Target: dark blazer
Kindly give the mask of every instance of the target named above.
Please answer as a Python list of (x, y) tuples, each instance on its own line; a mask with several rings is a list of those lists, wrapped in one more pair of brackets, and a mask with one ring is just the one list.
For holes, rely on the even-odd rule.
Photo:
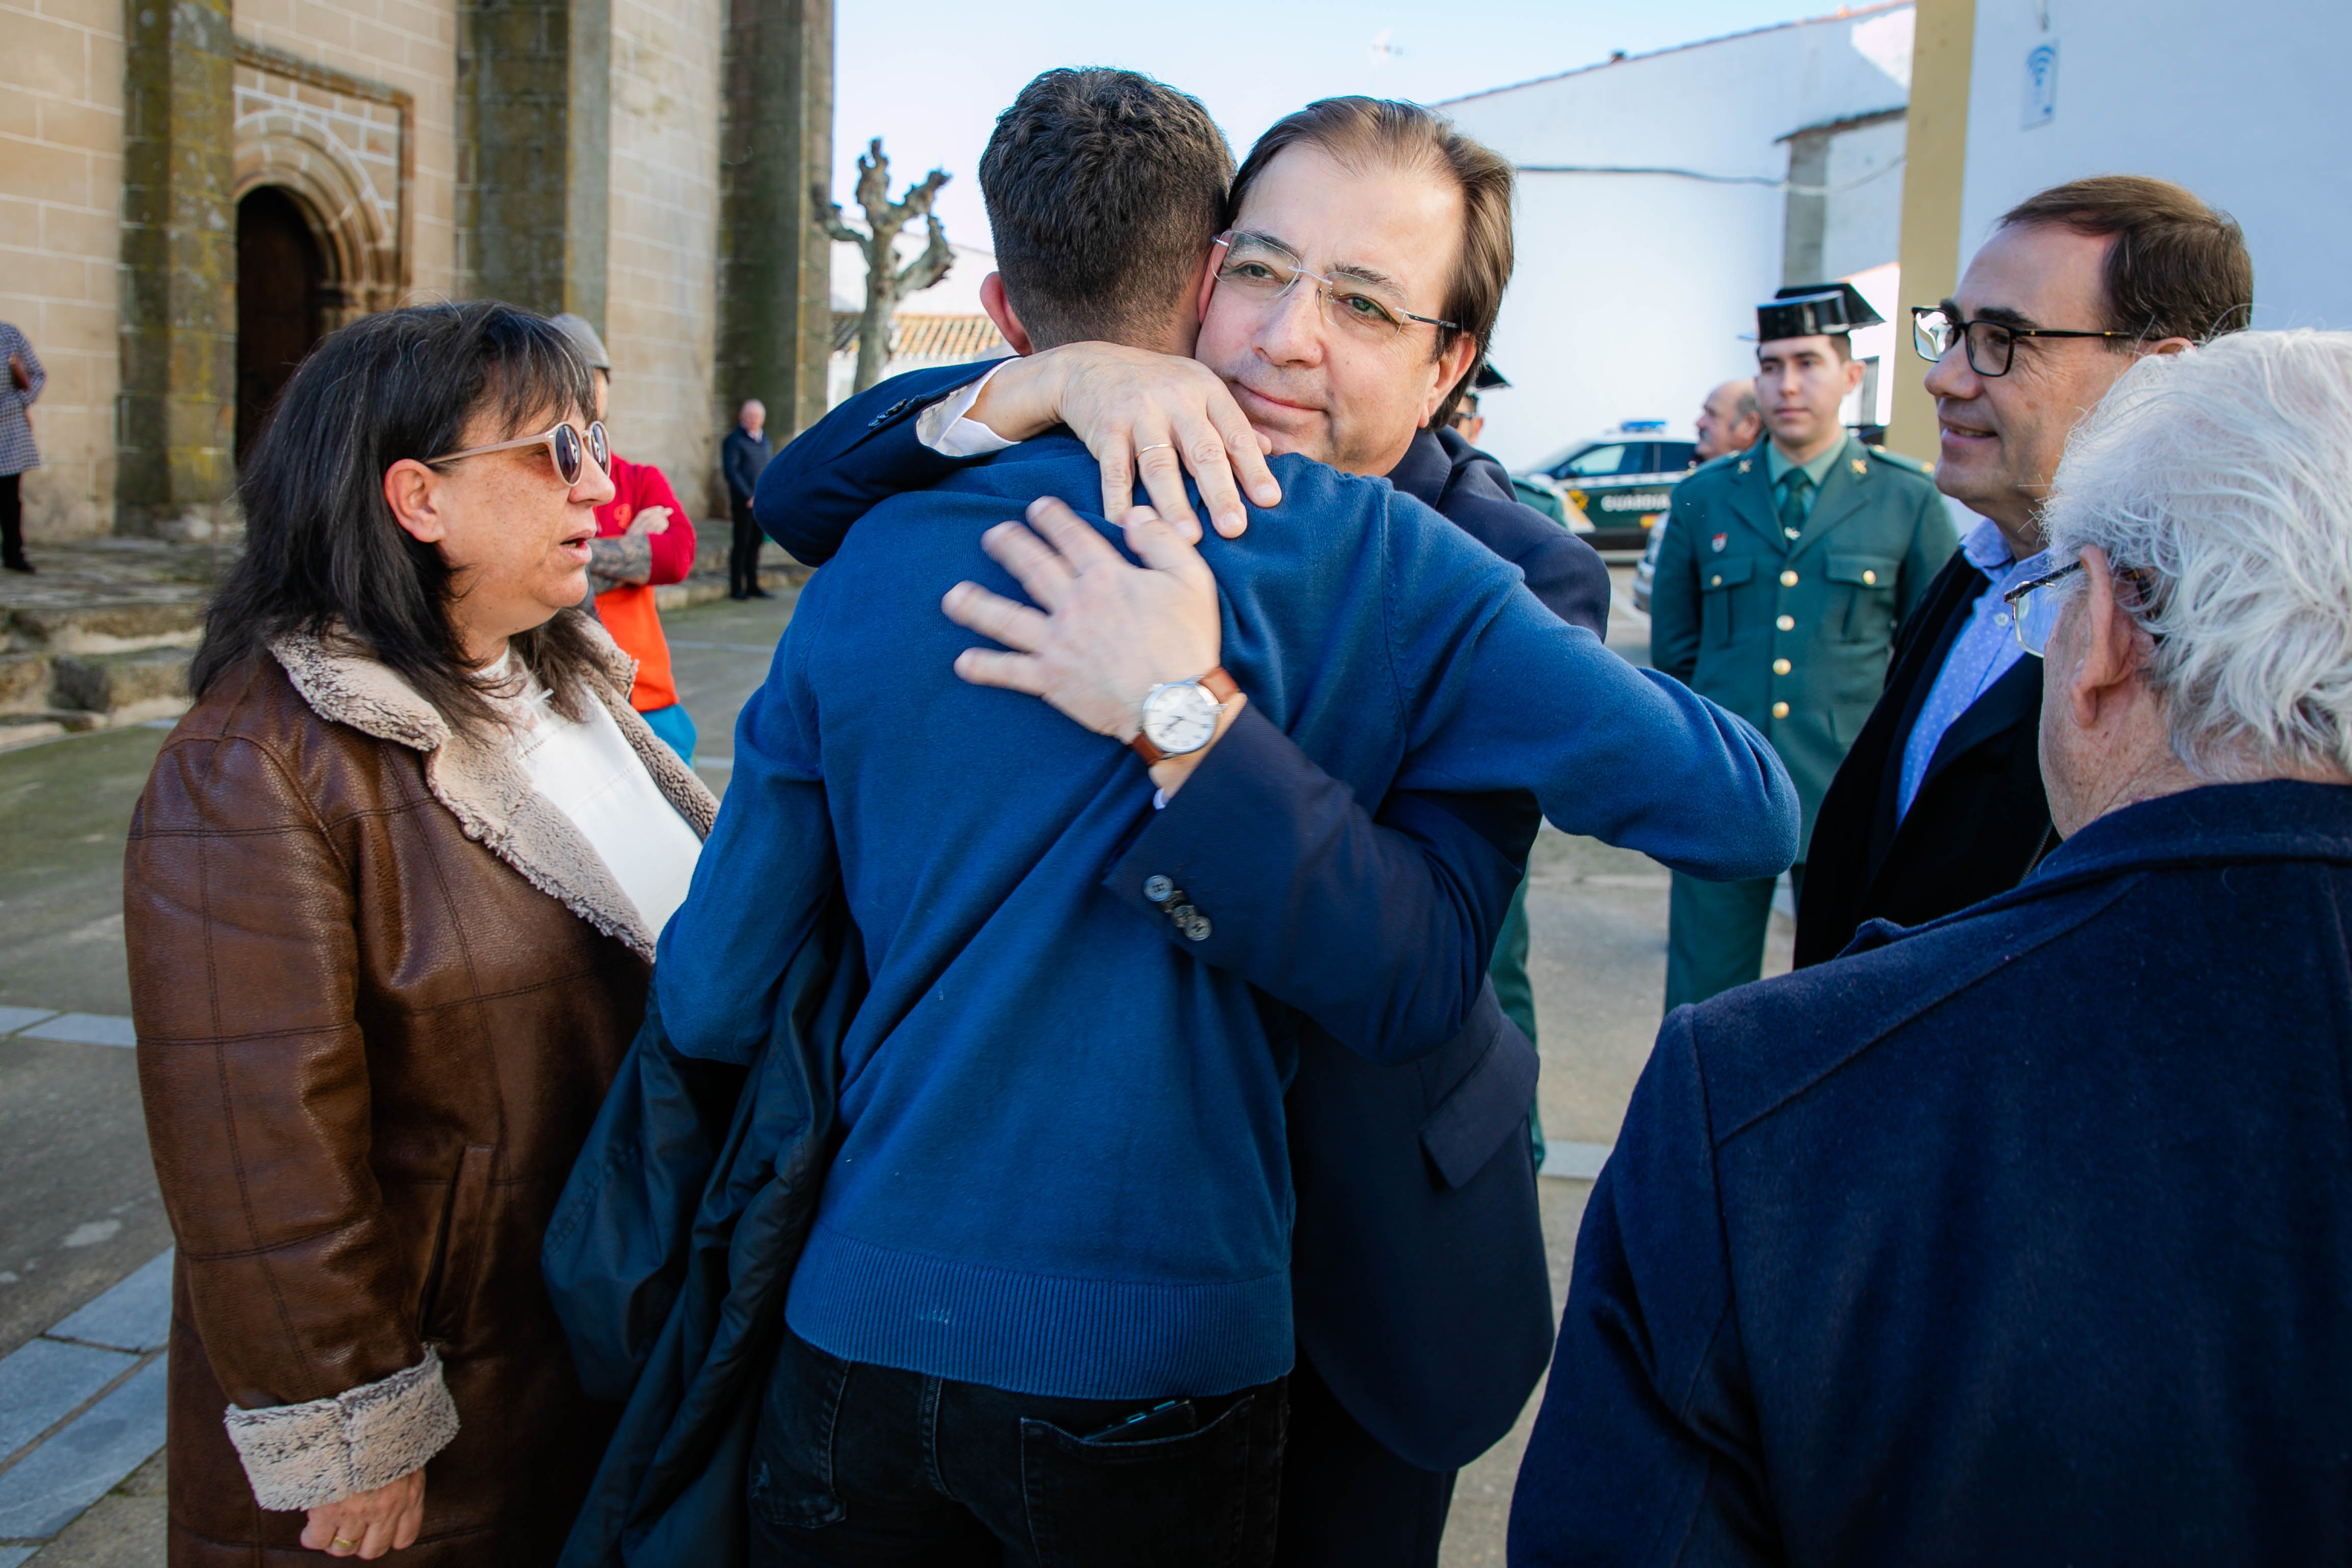
[(1918, 925), (2014, 887), (2055, 841), (2037, 759), (2042, 672), (2040, 659), (2021, 658), (1956, 720), (1938, 743), (1909, 813), (1897, 821), (1896, 807), (1906, 747), (1937, 675), (1990, 579), (1957, 552), (1928, 588), (1919, 612), (1902, 628), (1884, 692), (1828, 789), (1814, 830), (1795, 934), (1795, 963), (1799, 968), (1834, 958), (1870, 919)]
[(755, 436), (739, 425), (725, 437), (722, 442), (722, 465), (724, 477), (733, 503), (747, 504), (754, 492), (760, 474), (771, 457), (770, 444), (764, 433)]
[[(1370, 814), (1279, 731), (1248, 711), (1105, 877), (1183, 951), (1241, 973), (1307, 1014), (1286, 1109), (1296, 1199), (1294, 1307), (1301, 1346), (1350, 1415), (1401, 1458), (1425, 1469), (1458, 1468), (1507, 1432), (1542, 1372), (1552, 1335), (1549, 1275), (1524, 1121), (1534, 1096), (1538, 1055), (1496, 1004), (1484, 971), (1539, 822), (1530, 797), (1394, 794)], [(827, 560), (857, 516), (887, 495), (940, 479), (962, 465), (921, 445), (915, 418), (985, 366), (898, 376), (842, 406), (782, 451), (764, 474), (755, 511), (771, 535), (805, 563)], [(1389, 479), (1521, 568), (1531, 590), (1562, 618), (1605, 636), (1610, 588), (1604, 565), (1582, 540), (1514, 500), (1507, 473), (1454, 432), (1421, 432)], [(1169, 875), (1212, 923), (1211, 937), (1196, 944), (1135, 893), (1149, 874)], [(1357, 1052), (1415, 1031), (1435, 1048), (1406, 1066), (1374, 1066)]]
[(1520, 1564), (2311, 1563), (2352, 1558), (2352, 787), (2277, 782), (2202, 788), (2127, 807), (2085, 826), (2017, 889), (1910, 932), (1874, 922), (1837, 963), (1733, 991), (1669, 1017), (1585, 1215), (1558, 1352), (1515, 1493), (1509, 1561)]

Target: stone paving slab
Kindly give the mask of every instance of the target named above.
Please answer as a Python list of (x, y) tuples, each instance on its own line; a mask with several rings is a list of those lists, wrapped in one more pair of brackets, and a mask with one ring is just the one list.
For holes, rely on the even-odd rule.
[(165, 1440), (166, 1357), (158, 1355), (110, 1394), (5, 1472), (0, 1472), (0, 1539), (39, 1539), (54, 1535), (152, 1456)]
[(137, 1364), (138, 1355), (79, 1344), (66, 1344), (37, 1338), (0, 1360), (0, 1460), (5, 1460)]
[(13, 1034), (34, 1024), (59, 1016), (54, 1009), (17, 1006), (0, 1006), (0, 1035)]
[(36, 1549), (29, 1547), (0, 1547), (0, 1568), (17, 1568), (31, 1558)]
[(125, 1047), (136, 1047), (134, 1022), (128, 1016), (75, 1012), (64, 1014), (47, 1022), (20, 1032), (26, 1038)]
[(113, 1287), (47, 1331), (48, 1337), (133, 1352), (163, 1349), (169, 1338), (173, 1253), (168, 1248)]

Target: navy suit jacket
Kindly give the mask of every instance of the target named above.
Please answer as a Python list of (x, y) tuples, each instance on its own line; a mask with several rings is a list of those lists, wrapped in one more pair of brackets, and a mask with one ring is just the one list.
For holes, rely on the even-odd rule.
[[(1292, 1275), (1300, 1347), (1351, 1415), (1395, 1454), (1425, 1469), (1458, 1468), (1507, 1432), (1550, 1355), (1551, 1300), (1535, 1183), (1525, 1140), (1512, 1138), (1533, 1101), (1538, 1055), (1498, 1007), (1484, 972), (1539, 821), (1531, 797), (1392, 792), (1373, 815), (1252, 708), (1114, 867), (1110, 883), (1156, 919), (1168, 940), (1300, 1005), (1309, 1016), (1286, 1110), (1297, 1213)], [(844, 405), (782, 451), (764, 474), (756, 510), (763, 527), (800, 560), (823, 563), (865, 510), (901, 489), (932, 484), (964, 465), (921, 444), (916, 416), (987, 368), (970, 365), (901, 375)], [(1605, 567), (1583, 541), (1517, 500), (1502, 468), (1454, 433), (1422, 431), (1389, 479), (1519, 568), (1532, 592), (1563, 619), (1605, 637), (1610, 589)], [(1195, 945), (1132, 892), (1151, 874), (1169, 875), (1212, 921), (1213, 936)], [(1393, 1057), (1397, 1033), (1416, 1034), (1420, 1061), (1388, 1067), (1363, 1059), (1366, 1047)]]
[(1734, 991), (1669, 1017), (1585, 1215), (1555, 1363), (1514, 1497), (1513, 1564), (2342, 1563), (2352, 1541), (2352, 787), (2277, 782), (2205, 787), (2121, 809), (2082, 828), (2017, 889), (1908, 932), (1874, 921), (1840, 960)]

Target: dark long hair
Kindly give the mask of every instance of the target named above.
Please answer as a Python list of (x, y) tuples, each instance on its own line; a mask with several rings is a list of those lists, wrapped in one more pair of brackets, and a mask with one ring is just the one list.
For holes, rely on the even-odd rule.
[[(560, 331), (541, 316), (495, 300), (399, 309), (365, 317), (325, 338), (289, 380), (240, 480), (247, 538), (244, 551), (211, 605), (188, 680), (198, 699), (222, 675), (289, 632), (324, 633), (337, 624), (458, 728), (479, 732), (497, 721), (487, 687), (468, 662), (450, 616), (454, 574), (434, 545), (416, 541), (398, 525), (382, 491), (384, 471), (404, 458), (422, 461), (455, 448), (476, 415), (495, 414), (502, 439), (524, 433), (525, 421), (582, 416), (593, 406), (589, 371)], [(510, 638), (511, 651), (551, 689), (559, 709), (578, 719), (595, 656), (582, 611), (566, 608), (540, 627)]]

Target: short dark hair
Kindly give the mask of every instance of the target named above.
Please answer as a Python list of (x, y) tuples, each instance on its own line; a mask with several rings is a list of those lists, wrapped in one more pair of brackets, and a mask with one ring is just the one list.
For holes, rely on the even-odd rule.
[[(435, 547), (401, 529), (383, 496), (383, 475), (403, 458), (424, 461), (456, 448), (477, 416), (494, 416), (501, 440), (521, 434), (531, 421), (587, 416), (593, 405), (589, 369), (559, 328), (541, 316), (495, 300), (404, 308), (366, 316), (328, 336), (305, 359), (281, 392), (240, 480), (247, 544), (211, 605), (188, 680), (194, 695), (287, 633), (341, 631), (404, 679), (456, 727), (480, 732), (497, 722), (496, 711), (449, 616), (454, 574)], [(600, 666), (583, 612), (572, 608), (509, 640), (513, 653), (546, 685), (567, 717), (584, 717), (585, 675)]]
[(1999, 227), (2053, 226), (2091, 237), (2113, 237), (2101, 272), (2108, 318), (2103, 330), (2132, 333), (2140, 343), (2178, 336), (2200, 342), (2249, 326), (2253, 295), (2253, 267), (2240, 225), (2178, 184), (2146, 176), (2104, 175), (2069, 182), (2031, 196), (2002, 216)]
[(1439, 313), (1457, 327), (1436, 331), (1433, 357), (1444, 354), (1459, 335), (1468, 335), (1481, 350), (1431, 416), (1431, 428), (1444, 428), (1486, 349), (1515, 265), (1511, 205), (1516, 175), (1510, 162), (1458, 131), (1448, 119), (1415, 103), (1360, 97), (1321, 100), (1277, 121), (1258, 139), (1232, 183), (1222, 228), (1234, 225), (1251, 185), (1281, 152), (1295, 143), (1308, 142), (1350, 169), (1375, 163), (1394, 168), (1439, 170), (1454, 181), (1464, 200), (1464, 226), (1460, 252)]
[(1215, 234), (1234, 162), (1224, 138), (1199, 100), (1134, 71), (1092, 68), (1051, 69), (1030, 81), (998, 120), (980, 163), (980, 179), (1005, 293), (1032, 339), (1039, 347), (1087, 339), (1121, 341), (1160, 329), (1177, 309)]

